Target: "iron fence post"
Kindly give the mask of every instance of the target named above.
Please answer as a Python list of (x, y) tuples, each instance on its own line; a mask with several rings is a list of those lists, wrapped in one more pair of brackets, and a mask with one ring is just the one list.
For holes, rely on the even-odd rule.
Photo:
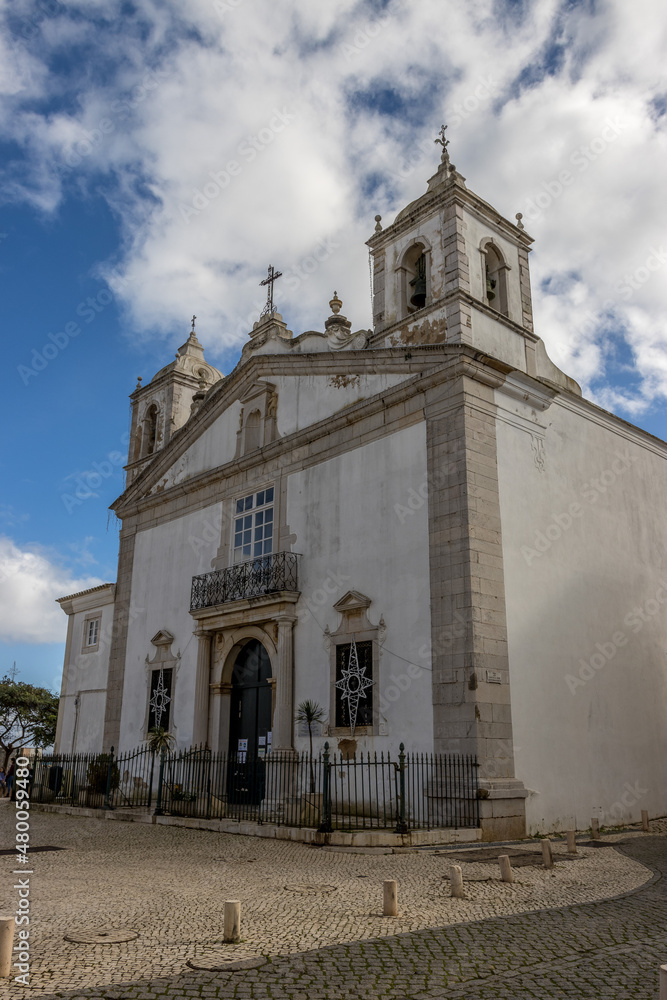
[(165, 759), (165, 751), (163, 747), (160, 754), (160, 763), (158, 779), (158, 787), (156, 807), (154, 815), (163, 815), (162, 800), (163, 778)]
[(327, 740), (324, 746), (324, 750), (322, 758), (323, 776), (322, 792), (323, 798), (322, 817), (318, 832), (332, 832), (331, 811), (331, 803), (329, 749), (329, 744)]
[(399, 749), (399, 762), (396, 766), (399, 782), (398, 809), (398, 820), (395, 829), (396, 833), (403, 834), (408, 832), (405, 810), (405, 780), (406, 758), (404, 743), (401, 743)]
[(108, 767), (107, 772), (107, 778), (105, 796), (104, 807), (111, 810), (114, 808), (110, 801), (110, 796), (113, 776), (114, 756), (114, 747), (112, 746), (110, 750)]

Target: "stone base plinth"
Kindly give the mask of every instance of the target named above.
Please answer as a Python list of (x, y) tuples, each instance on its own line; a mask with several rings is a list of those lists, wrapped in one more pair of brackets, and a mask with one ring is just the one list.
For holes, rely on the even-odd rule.
[(479, 814), (483, 841), (488, 842), (524, 839), (527, 835), (525, 808), (525, 802), (528, 792), (520, 781), (513, 779), (481, 779), (480, 784)]

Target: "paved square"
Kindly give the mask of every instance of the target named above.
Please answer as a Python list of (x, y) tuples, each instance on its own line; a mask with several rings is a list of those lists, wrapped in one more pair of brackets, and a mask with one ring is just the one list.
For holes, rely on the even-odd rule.
[[(667, 868), (667, 837), (629, 836), (622, 850), (583, 847), (577, 860), (566, 859), (564, 845), (557, 845), (555, 871), (530, 866), (516, 869), (514, 886), (501, 883), (496, 862), (463, 863), (467, 900), (450, 899), (448, 875), (451, 852), (422, 851), (399, 855), (353, 854), (295, 844), (162, 826), (103, 821), (35, 812), (31, 821), (33, 846), (56, 845), (67, 850), (32, 854), (31, 901), (31, 985), (26, 989), (9, 980), (0, 993), (135, 998), (168, 996), (273, 997), (448, 997), (651, 997), (645, 983), (657, 982), (657, 967), (667, 960), (667, 905), (663, 881), (655, 881), (654, 870)], [(269, 956), (264, 966), (234, 972), (210, 972), (190, 970), (186, 962), (205, 963), (221, 951), (223, 902), (231, 897), (243, 900), (242, 945), (230, 949), (244, 956)], [(135, 940), (115, 944), (77, 944), (63, 940), (105, 928), (137, 933)], [(399, 885), (399, 918), (381, 917), (382, 880), (395, 877)], [(14, 857), (4, 856), (1, 911), (15, 910)], [(601, 993), (597, 975), (614, 968), (621, 977), (612, 991)], [(13, 809), (0, 809), (4, 844), (11, 844)], [(644, 976), (643, 992), (619, 992)], [(594, 902), (624, 893), (624, 899)], [(527, 845), (541, 857), (539, 844)]]

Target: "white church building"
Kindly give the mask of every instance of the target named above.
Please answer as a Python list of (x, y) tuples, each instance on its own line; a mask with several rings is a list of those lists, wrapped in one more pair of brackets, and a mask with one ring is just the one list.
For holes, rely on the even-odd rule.
[[(307, 698), (322, 705), (327, 718), (314, 742), (343, 750), (475, 753), (479, 761), (483, 837), (492, 839), (605, 823), (619, 823), (667, 813), (667, 521), (661, 513), (667, 493), (667, 444), (584, 399), (577, 384), (553, 364), (533, 326), (529, 268), (530, 238), (520, 220), (510, 222), (468, 188), (443, 146), (442, 160), (426, 191), (384, 229), (379, 216), (368, 244), (373, 259), (373, 328), (353, 330), (335, 291), (322, 330), (293, 334), (270, 304), (250, 333), (235, 369), (224, 376), (206, 361), (194, 327), (174, 360), (132, 394), (132, 426), (125, 492), (111, 505), (121, 522), (117, 581), (59, 600), (69, 620), (56, 746), (60, 753), (136, 748), (157, 722), (172, 731), (180, 748), (202, 743), (215, 750), (306, 750), (309, 739), (295, 724), (296, 707)], [(339, 682), (355, 642), (363, 683), (354, 721)]]

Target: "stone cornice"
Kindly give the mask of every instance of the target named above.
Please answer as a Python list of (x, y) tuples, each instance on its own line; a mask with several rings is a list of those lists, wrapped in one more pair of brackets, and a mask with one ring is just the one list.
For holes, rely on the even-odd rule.
[(663, 458), (667, 458), (667, 442), (630, 423), (610, 412), (605, 410), (589, 400), (561, 390), (555, 395), (555, 402), (564, 408), (602, 427), (609, 428), (621, 437), (638, 445)]
[[(110, 506), (117, 513), (129, 502), (140, 500), (150, 488), (171, 466), (174, 462), (220, 415), (227, 407), (247, 393), (258, 379), (277, 376), (363, 374), (405, 373), (407, 377), (419, 374), (436, 363), (427, 348), (410, 347), (410, 357), (406, 359), (406, 349), (402, 347), (343, 352), (336, 354), (256, 355), (235, 369), (223, 380), (214, 386), (200, 408), (174, 436), (132, 483)], [(438, 350), (444, 354), (455, 352), (460, 345), (438, 345)], [(362, 401), (346, 410), (349, 414), (367, 401)], [(256, 458), (250, 457), (249, 465), (255, 464)], [(284, 440), (293, 440), (293, 434)], [(332, 422), (325, 420), (322, 425)]]
[[(413, 377), (395, 386), (346, 408), (341, 412), (277, 440), (257, 451), (195, 476), (156, 494), (147, 495), (145, 489), (132, 497), (132, 489), (113, 506), (120, 517), (130, 518), (184, 497), (191, 497), (223, 479), (229, 481), (260, 465), (285, 467), (285, 456), (301, 453), (314, 445), (319, 455), (325, 450), (318, 445), (329, 436), (365, 420), (372, 421), (380, 414), (394, 408), (400, 413), (405, 402), (420, 396), (421, 402), (416, 407), (419, 411), (418, 419), (422, 419), (426, 392), (441, 383), (459, 377), (467, 377), (492, 387), (502, 384), (504, 377), (515, 369), (464, 345), (443, 345), (438, 349), (442, 357), (435, 360), (431, 350), (423, 349), (429, 364), (419, 364)], [(391, 433), (392, 417), (386, 424), (386, 433)], [(163, 471), (161, 467), (156, 472), (156, 481)]]
[(408, 232), (425, 219), (432, 217), (435, 211), (445, 209), (453, 204), (467, 207), (476, 215), (484, 221), (494, 223), (511, 241), (529, 248), (534, 241), (525, 230), (521, 230), (498, 212), (494, 207), (464, 186), (455, 182), (427, 192), (413, 202), (414, 208), (401, 218), (397, 217), (391, 225), (371, 237), (366, 244), (374, 251), (384, 249), (402, 235)]

